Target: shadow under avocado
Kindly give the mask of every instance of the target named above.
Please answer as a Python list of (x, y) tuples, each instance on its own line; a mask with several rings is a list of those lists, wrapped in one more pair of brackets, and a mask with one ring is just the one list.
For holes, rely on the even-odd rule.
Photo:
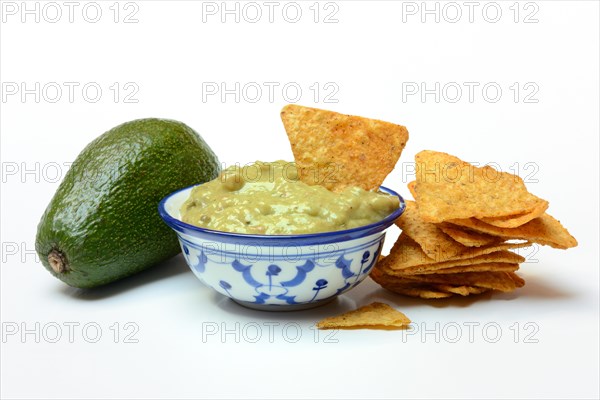
[(85, 300), (100, 300), (124, 293), (155, 282), (172, 278), (176, 276), (187, 272), (191, 272), (181, 254), (180, 254), (169, 259), (159, 263), (141, 272), (108, 284), (94, 288), (85, 289), (81, 289), (68, 286), (61, 286), (60, 290), (66, 295), (75, 298)]

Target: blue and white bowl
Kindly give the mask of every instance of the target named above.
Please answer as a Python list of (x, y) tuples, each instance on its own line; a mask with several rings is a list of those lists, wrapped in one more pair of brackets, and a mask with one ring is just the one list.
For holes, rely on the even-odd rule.
[(188, 187), (168, 195), (159, 203), (159, 212), (164, 221), (177, 233), (185, 258), (192, 271), (203, 283), (240, 304), (253, 309), (281, 311), (311, 308), (324, 304), (356, 286), (366, 278), (379, 258), (385, 238), (385, 231), (405, 210), (404, 200), (394, 191), (381, 186), (380, 191), (396, 196), (400, 199), (400, 207), (381, 221), (361, 227), (341, 231), (296, 235), (267, 235), (241, 234), (212, 230), (191, 225), (180, 221), (180, 207), (188, 198), (193, 187)]

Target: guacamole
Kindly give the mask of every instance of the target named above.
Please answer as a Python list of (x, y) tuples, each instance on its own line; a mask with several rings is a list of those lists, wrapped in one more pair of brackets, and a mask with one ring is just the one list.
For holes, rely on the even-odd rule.
[(398, 197), (378, 192), (366, 191), (360, 188), (349, 188), (337, 193), (320, 186), (310, 186), (298, 180), (298, 173), (294, 163), (279, 161), (270, 163), (258, 161), (245, 167), (233, 166), (226, 169), (214, 180), (195, 187), (180, 210), (182, 221), (194, 225), (215, 230), (239, 233), (275, 235), (302, 234), (342, 230), (367, 225), (381, 220), (390, 214), (400, 206)]

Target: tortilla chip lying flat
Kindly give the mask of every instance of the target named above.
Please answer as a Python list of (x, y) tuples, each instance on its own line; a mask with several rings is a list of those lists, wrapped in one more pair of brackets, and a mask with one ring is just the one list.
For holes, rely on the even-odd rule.
[(499, 171), (487, 166), (480, 168), (445, 153), (426, 150), (420, 152), (415, 156), (416, 166), (416, 183), (414, 187), (415, 199), (419, 206), (419, 213), (426, 222), (438, 223), (454, 219), (474, 218), (492, 218), (509, 217), (524, 214), (535, 214), (548, 207), (548, 202), (528, 192), (522, 179), (515, 175)]
[(471, 286), (504, 292), (509, 292), (524, 285), (524, 281), (517, 275), (512, 272), (507, 272), (487, 271), (485, 272), (467, 272), (451, 274), (441, 274), (413, 275), (391, 278), (393, 283), (396, 278), (408, 281), (412, 280), (421, 283), (426, 283), (459, 286)]
[(378, 302), (374, 302), (370, 304), (340, 315), (326, 318), (317, 323), (318, 329), (385, 329), (385, 330), (406, 328), (411, 323), (410, 319), (403, 314), (387, 304)]
[(515, 228), (502, 228), (487, 224), (477, 219), (473, 218), (454, 220), (448, 221), (452, 224), (465, 227), (482, 233), (501, 237), (505, 239), (520, 239), (560, 249), (565, 249), (575, 247), (578, 243), (576, 239), (564, 228), (560, 222), (545, 212), (542, 216), (532, 220), (525, 224)]
[[(492, 271), (513, 272), (519, 269), (519, 263), (497, 262), (481, 262), (483, 263), (469, 264), (461, 264), (451, 267), (441, 269), (421, 267), (413, 267), (399, 271), (391, 270), (383, 270), (388, 274), (392, 276), (421, 275), (428, 274), (450, 274), (464, 272), (481, 272)], [(469, 260), (456, 260), (457, 264), (461, 261), (471, 261)], [(435, 264), (430, 265), (435, 267)]]
[(467, 296), (471, 294), (480, 294), (485, 292), (489, 289), (469, 286), (462, 286), (440, 285), (436, 285), (434, 286), (440, 290), (445, 291), (449, 293), (459, 294), (463, 296)]
[(447, 290), (447, 288), (440, 288), (439, 286), (431, 285), (389, 285), (381, 284), (382, 287), (392, 292), (403, 295), (413, 297), (418, 297), (424, 299), (441, 299), (445, 298), (452, 297), (453, 293)]
[(301, 181), (311, 185), (319, 184), (333, 191), (339, 191), (347, 187), (357, 186), (367, 190), (377, 190), (387, 176), (394, 168), (408, 139), (408, 130), (403, 126), (378, 120), (346, 115), (330, 111), (289, 104), (281, 110), (281, 118), (290, 141)]
[(425, 299), (441, 299), (451, 297), (456, 293), (449, 292), (446, 287), (444, 288), (434, 286), (436, 285), (416, 282), (404, 281), (399, 282), (376, 268), (374, 268), (370, 276), (373, 280), (386, 290), (399, 294), (412, 297), (417, 297)]
[[(396, 270), (401, 270), (407, 268), (427, 265), (428, 264), (439, 264), (439, 262), (427, 256), (416, 242), (403, 232), (393, 246), (389, 254), (379, 261), (376, 267), (383, 268), (388, 268)], [(490, 245), (477, 247), (466, 247), (462, 252), (454, 254), (451, 258), (443, 257), (447, 261), (472, 259), (479, 256), (488, 254), (503, 250), (516, 249), (531, 246), (529, 242), (518, 243), (505, 242), (501, 243), (495, 243)], [(450, 267), (447, 263), (444, 267)]]
[[(471, 294), (479, 294), (489, 290), (493, 290), (503, 292), (510, 292), (524, 285), (525, 281), (513, 272), (471, 272), (440, 275), (436, 274), (404, 276), (391, 276), (375, 267), (370, 276), (374, 281), (387, 290), (397, 293), (409, 296), (425, 298), (442, 298), (449, 297), (453, 294), (459, 294), (465, 296)], [(465, 288), (475, 288), (477, 289), (469, 290)], [(451, 286), (454, 290), (449, 290)]]
[(471, 231), (465, 228), (445, 223), (441, 223), (436, 226), (454, 240), (465, 246), (472, 247), (478, 247), (500, 242), (504, 241), (504, 239), (492, 235)]
[(526, 213), (510, 216), (503, 217), (481, 218), (480, 220), (484, 222), (497, 227), (506, 228), (513, 228), (518, 227), (530, 221), (543, 215), (548, 207), (548, 203), (540, 203), (540, 205), (531, 211)]

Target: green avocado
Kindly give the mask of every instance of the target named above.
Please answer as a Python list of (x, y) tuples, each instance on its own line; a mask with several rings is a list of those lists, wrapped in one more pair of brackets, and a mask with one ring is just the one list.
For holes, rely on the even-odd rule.
[(191, 128), (180, 122), (162, 119), (141, 119), (119, 125), (94, 140), (81, 152), (70, 168), (42, 217), (37, 229), (36, 250), (45, 268), (55, 276), (69, 285), (80, 288), (90, 288), (106, 284), (141, 271), (181, 252), (175, 233), (158, 217), (157, 206), (161, 199), (177, 189), (211, 180), (217, 177), (220, 171), (219, 161), (207, 143)]

